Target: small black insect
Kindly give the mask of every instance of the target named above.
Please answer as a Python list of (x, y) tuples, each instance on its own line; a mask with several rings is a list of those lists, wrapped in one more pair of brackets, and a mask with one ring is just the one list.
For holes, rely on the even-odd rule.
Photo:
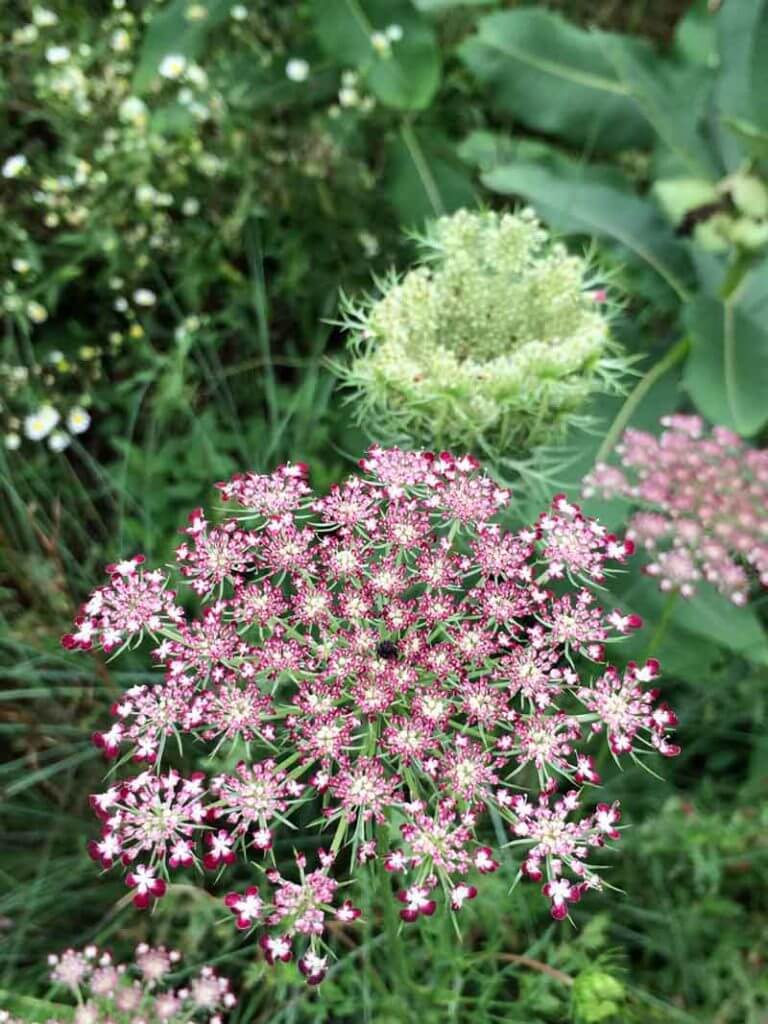
[(728, 195), (716, 201), (703, 204), (688, 211), (681, 220), (676, 229), (676, 234), (681, 237), (687, 237), (691, 235), (698, 224), (703, 223), (719, 213), (727, 213), (733, 208)]
[(376, 648), (377, 656), (385, 660), (396, 660), (399, 656), (399, 647), (394, 641), (388, 640), (384, 640), (379, 642)]

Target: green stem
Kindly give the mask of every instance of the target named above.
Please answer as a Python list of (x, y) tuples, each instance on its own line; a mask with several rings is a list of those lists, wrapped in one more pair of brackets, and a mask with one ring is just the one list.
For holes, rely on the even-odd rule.
[(652, 657), (659, 647), (665, 635), (679, 596), (679, 591), (672, 591), (668, 596), (660, 619), (649, 641), (644, 660)]
[(410, 155), (427, 196), (436, 216), (442, 216), (446, 213), (440, 192), (417, 137), (414, 132), (410, 121), (405, 120), (401, 126), (401, 135), (404, 143)]
[(641, 379), (626, 399), (610, 427), (596, 456), (596, 463), (605, 462), (638, 406), (656, 382), (662, 378), (668, 371), (683, 359), (689, 348), (689, 340), (686, 336), (673, 345), (663, 358), (653, 365)]
[[(409, 989), (409, 978), (405, 958), (403, 939), (400, 933), (400, 920), (396, 904), (392, 892), (390, 876), (387, 872), (379, 870), (379, 878), (378, 897), (381, 901), (381, 909), (384, 926), (386, 946), (393, 967), (397, 985), (397, 992), (403, 999), (407, 999), (407, 993)], [(389, 840), (390, 829), (388, 822), (384, 836), (386, 843), (386, 849), (390, 847)]]

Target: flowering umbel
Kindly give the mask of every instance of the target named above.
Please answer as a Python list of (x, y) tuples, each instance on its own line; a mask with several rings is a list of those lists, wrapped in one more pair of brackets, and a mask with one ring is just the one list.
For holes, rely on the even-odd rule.
[[(65, 647), (114, 651), (147, 639), (165, 679), (132, 687), (114, 707), (114, 724), (95, 739), (108, 757), (129, 753), (139, 769), (91, 799), (103, 829), (90, 851), (106, 867), (121, 863), (138, 908), (161, 898), (175, 872), (189, 868), (218, 877), (236, 860), (260, 864), (250, 882), (223, 897), (238, 930), (260, 929), (260, 942), (269, 963), (297, 956), (308, 982), (319, 983), (327, 968), (327, 923), (351, 925), (360, 915), (351, 886), (357, 873), (377, 867), (396, 876), (401, 919), (409, 923), (443, 906), (455, 912), (476, 896), (484, 874), (498, 869), (502, 854), (488, 845), (486, 811), (502, 819), (522, 875), (542, 883), (554, 917), (561, 918), (584, 891), (602, 884), (587, 856), (618, 836), (619, 807), (591, 799), (600, 779), (592, 753), (604, 735), (615, 758), (677, 753), (668, 736), (676, 718), (647, 686), (659, 673), (655, 660), (620, 671), (606, 662), (606, 644), (641, 626), (637, 616), (603, 612), (590, 588), (633, 550), (560, 496), (531, 528), (507, 532), (498, 521), (511, 496), (481, 472), (473, 459), (373, 447), (361, 463), (362, 470), (321, 498), (312, 495), (303, 465), (285, 465), (270, 475), (244, 474), (218, 486), (224, 500), (240, 507), (240, 513), (215, 526), (199, 508), (191, 514), (177, 556), (179, 582), (190, 586), (204, 606), (198, 618), (182, 611), (166, 572), (145, 570), (141, 556), (109, 566), (110, 581), (86, 602)], [(278, 871), (270, 849), (295, 821), (313, 821), (318, 859), (297, 853), (295, 872)], [(209, 746), (220, 766), (209, 779), (199, 771), (184, 776), (165, 763), (169, 754), (191, 737)]]
[(698, 416), (675, 415), (662, 418), (663, 430), (659, 437), (634, 429), (627, 430), (616, 449), (622, 468), (599, 463), (585, 481), (585, 495), (621, 496), (640, 506), (630, 521), (628, 534), (652, 556), (645, 572), (659, 580), (660, 589), (691, 597), (704, 580), (738, 606), (747, 603), (752, 578), (768, 587), (768, 528), (765, 521), (768, 504), (768, 452), (748, 447), (738, 435), (723, 427), (714, 427), (709, 433)]
[(615, 387), (622, 365), (610, 336), (605, 290), (595, 286), (589, 263), (553, 240), (528, 207), (515, 214), (461, 211), (437, 220), (421, 243), (422, 257), (405, 276), (386, 281), (379, 298), (359, 307), (349, 306), (346, 325), (351, 333), (352, 361), (338, 369), (344, 383), (353, 390), (357, 414), (377, 439), (393, 439), (516, 457), (561, 440), (568, 426), (582, 418), (586, 400), (598, 390)]
[[(216, 973), (213, 968), (206, 966), (177, 989), (169, 986), (167, 976), (179, 970), (181, 957), (178, 952), (141, 943), (136, 949), (133, 963), (117, 965), (110, 954), (91, 945), (81, 951), (72, 949), (49, 957), (50, 977), (53, 983), (68, 990), (78, 1001), (73, 1016), (66, 1016), (77, 1024), (189, 1024), (194, 1020), (211, 1024), (222, 1024), (222, 1014), (237, 1003), (227, 980)], [(16, 1024), (11, 1018), (7, 1018), (8, 1024)], [(60, 1024), (56, 1020), (47, 1024)]]

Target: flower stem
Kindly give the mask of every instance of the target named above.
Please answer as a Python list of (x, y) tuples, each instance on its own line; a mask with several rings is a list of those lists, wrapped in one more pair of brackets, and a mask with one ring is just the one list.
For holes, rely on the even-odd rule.
[(661, 379), (669, 370), (683, 359), (689, 349), (689, 339), (685, 336), (669, 349), (665, 356), (653, 365), (641, 379), (626, 399), (612, 423), (598, 451), (595, 462), (602, 463), (606, 460), (639, 404), (657, 381)]
[(675, 608), (679, 595), (679, 591), (672, 591), (667, 597), (660, 619), (649, 641), (644, 660), (650, 658), (658, 649), (663, 639)]

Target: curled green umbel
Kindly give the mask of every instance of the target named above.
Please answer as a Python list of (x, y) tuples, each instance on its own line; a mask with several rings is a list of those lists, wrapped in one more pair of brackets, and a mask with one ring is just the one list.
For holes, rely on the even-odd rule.
[(419, 241), (420, 255), (415, 266), (400, 278), (393, 274), (379, 286), (380, 295), (359, 305), (346, 301), (344, 322), (351, 335), (349, 363), (338, 369), (345, 385), (352, 389), (356, 416), (376, 438), (475, 451), (495, 458), (521, 458), (540, 447), (560, 443), (570, 425), (583, 421), (586, 402), (596, 390), (615, 389), (624, 365), (611, 338), (605, 291), (597, 286), (589, 260), (571, 253), (551, 237), (530, 208), (514, 213), (460, 211), (436, 221)]

